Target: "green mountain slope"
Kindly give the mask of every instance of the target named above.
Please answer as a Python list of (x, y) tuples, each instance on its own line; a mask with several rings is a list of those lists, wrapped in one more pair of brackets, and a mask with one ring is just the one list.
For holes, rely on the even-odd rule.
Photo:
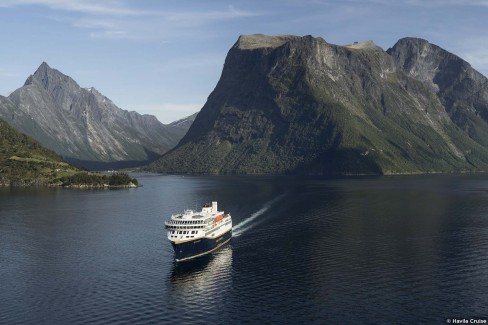
[(17, 185), (21, 186), (40, 185), (47, 185), (55, 179), (63, 176), (70, 175), (80, 170), (66, 163), (55, 153), (42, 147), (38, 142), (27, 136), (18, 132), (6, 122), (0, 119), (0, 185)]
[[(150, 166), (148, 170), (171, 173), (210, 173), (215, 174), (240, 173), (372, 174), (476, 171), (488, 169), (488, 125), (483, 117), (488, 108), (486, 85), (487, 80), (459, 58), (423, 40), (409, 38), (401, 40), (388, 53), (370, 41), (343, 46), (329, 44), (322, 39), (310, 37), (249, 35), (241, 37), (228, 53), (220, 80), (187, 133), (176, 147)], [(482, 94), (475, 100), (469, 94), (470, 88)], [(418, 44), (422, 44), (427, 51), (419, 56)]]
[(51, 186), (104, 187), (133, 187), (138, 185), (137, 180), (129, 177), (127, 174), (112, 174), (111, 176), (83, 171), (63, 161), (61, 157), (52, 151), (44, 148), (36, 141), (28, 136), (20, 133), (0, 118), (0, 186)]

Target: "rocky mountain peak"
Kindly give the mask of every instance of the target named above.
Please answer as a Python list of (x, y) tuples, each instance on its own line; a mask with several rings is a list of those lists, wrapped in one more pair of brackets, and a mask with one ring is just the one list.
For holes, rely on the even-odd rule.
[[(409, 76), (418, 79), (431, 86), (455, 122), (464, 128), (469, 124), (474, 125), (478, 123), (478, 116), (488, 122), (488, 80), (468, 63), (461, 58), (423, 39), (409, 37), (401, 39), (391, 48), (387, 52), (393, 59), (397, 67)], [(480, 135), (473, 132), (471, 136), (481, 139)], [(465, 112), (474, 115), (467, 118)], [(474, 126), (469, 126), (474, 129)]]
[(386, 51), (391, 55), (397, 66), (409, 75), (418, 79), (436, 84), (437, 89), (439, 82), (443, 83), (438, 77), (446, 73), (450, 75), (456, 70), (469, 69), (470, 65), (459, 57), (443, 49), (436, 45), (430, 43), (426, 40), (419, 38), (408, 37), (401, 39), (391, 48)]
[(35, 82), (42, 86), (45, 90), (52, 94), (56, 92), (60, 87), (72, 89), (79, 88), (79, 85), (70, 77), (65, 75), (59, 71), (50, 67), (46, 62), (42, 62), (42, 63), (35, 72), (34, 74), (28, 77), (24, 85), (24, 86), (29, 85)]
[(405, 37), (400, 39), (399, 39), (393, 47), (400, 47), (421, 48), (433, 45), (426, 40), (421, 38), (413, 37)]
[(291, 39), (297, 38), (297, 36), (285, 35), (268, 36), (261, 34), (254, 34), (252, 35), (241, 35), (238, 40), (234, 47), (243, 50), (249, 50), (261, 48), (273, 48), (280, 47)]
[(51, 68), (46, 62), (42, 62), (42, 63), (34, 73), (32, 76), (37, 80), (42, 80), (50, 76), (52, 76), (60, 72), (56, 70)]
[(44, 60), (38, 68), (36, 72), (44, 71), (46, 72), (50, 70), (54, 70), (48, 65), (47, 61), (46, 63)]
[(378, 50), (383, 51), (383, 49), (377, 45), (371, 40), (367, 40), (369, 41), (359, 42), (355, 42), (351, 44), (346, 45), (344, 46), (350, 49), (354, 49), (367, 50), (367, 49), (374, 50)]

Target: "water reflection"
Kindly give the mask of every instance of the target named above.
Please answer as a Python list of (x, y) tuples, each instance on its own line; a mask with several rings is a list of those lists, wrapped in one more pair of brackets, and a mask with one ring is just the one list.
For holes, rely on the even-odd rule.
[(185, 288), (190, 288), (193, 293), (196, 290), (203, 291), (214, 285), (213, 280), (218, 279), (221, 285), (222, 283), (222, 279), (230, 278), (230, 273), (232, 266), (232, 248), (231, 244), (227, 244), (226, 246), (211, 254), (207, 255), (191, 260), (183, 262), (173, 262), (172, 273), (171, 271), (170, 280), (173, 286), (177, 290), (185, 290)]

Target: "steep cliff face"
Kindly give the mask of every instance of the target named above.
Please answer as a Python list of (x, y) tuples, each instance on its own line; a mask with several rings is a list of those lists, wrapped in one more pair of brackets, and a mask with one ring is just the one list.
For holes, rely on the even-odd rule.
[[(486, 78), (475, 71), (468, 64), (446, 51), (417, 39), (403, 39), (387, 52), (370, 41), (343, 46), (332, 45), (319, 38), (310, 37), (249, 35), (240, 37), (227, 56), (221, 78), (188, 132), (176, 148), (151, 165), (150, 170), (174, 173), (262, 173), (369, 174), (474, 170), (486, 169), (488, 165), (488, 149), (481, 137), (469, 132), (470, 125), (476, 125), (478, 132), (488, 131), (483, 118)], [(471, 84), (471, 88), (480, 91), (480, 100), (475, 100), (463, 90), (462, 83)], [(474, 112), (467, 123), (456, 112), (469, 107)], [(433, 51), (418, 53), (422, 44), (427, 44)], [(437, 63), (442, 65), (440, 72)]]
[(435, 45), (431, 44), (425, 40), (413, 38), (406, 38), (398, 41), (392, 48), (387, 51), (392, 57), (398, 67), (407, 75), (419, 80), (431, 86), (453, 122), (471, 138), (484, 147), (488, 147), (488, 80), (481, 74), (472, 68), (469, 63)]
[[(20, 131), (33, 137), (46, 147), (58, 153), (68, 160), (89, 168), (99, 166), (109, 167), (117, 162), (116, 166), (126, 166), (154, 159), (174, 147), (185, 133), (187, 129), (163, 125), (152, 115), (142, 115), (120, 109), (113, 102), (93, 88), (81, 88), (73, 79), (50, 67), (46, 63), (42, 63), (35, 73), (28, 78), (23, 86), (15, 91), (7, 98), (2, 99), (0, 103), (0, 116)], [(127, 164), (120, 165), (121, 160)]]

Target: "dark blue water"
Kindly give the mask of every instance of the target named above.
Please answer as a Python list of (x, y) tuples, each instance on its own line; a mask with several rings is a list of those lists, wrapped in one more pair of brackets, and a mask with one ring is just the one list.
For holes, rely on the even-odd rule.
[[(142, 188), (118, 190), (0, 189), (0, 324), (160, 324), (173, 323), (196, 324), (370, 324), (444, 324), (447, 318), (488, 317), (488, 176), (431, 176), (364, 178), (332, 180), (302, 179), (283, 177), (189, 177), (138, 175)], [(200, 204), (217, 199), (220, 208), (233, 214), (235, 235), (230, 245), (210, 256), (177, 265), (163, 226), (164, 218), (186, 208), (199, 208)]]

